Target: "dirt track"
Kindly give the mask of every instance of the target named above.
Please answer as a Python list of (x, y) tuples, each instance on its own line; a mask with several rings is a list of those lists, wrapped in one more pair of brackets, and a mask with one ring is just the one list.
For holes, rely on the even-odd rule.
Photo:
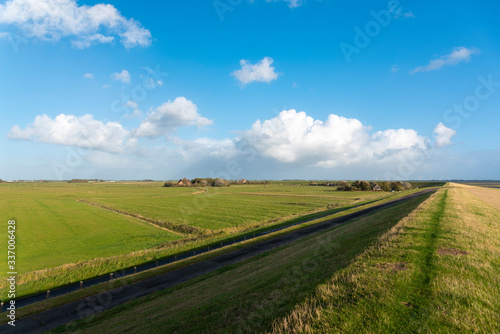
[(243, 248), (197, 263), (192, 264), (174, 271), (170, 272), (138, 282), (120, 287), (88, 298), (51, 309), (16, 321), (15, 328), (6, 324), (0, 326), (0, 333), (39, 333), (67, 324), (68, 328), (72, 328), (72, 321), (85, 318), (92, 320), (94, 314), (98, 313), (137, 298), (151, 294), (174, 286), (232, 264), (237, 263), (275, 248), (328, 229), (332, 227), (403, 202), (415, 197), (435, 191), (434, 187), (382, 204), (360, 210), (356, 212), (316, 224)]

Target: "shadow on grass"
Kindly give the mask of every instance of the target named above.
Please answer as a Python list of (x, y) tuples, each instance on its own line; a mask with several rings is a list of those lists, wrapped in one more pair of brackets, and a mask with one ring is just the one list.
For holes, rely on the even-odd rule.
[(423, 246), (418, 249), (417, 255), (415, 263), (417, 268), (409, 284), (409, 303), (412, 307), (408, 309), (407, 316), (401, 317), (401, 322), (407, 322), (404, 327), (400, 322), (401, 327), (417, 330), (421, 327), (422, 320), (430, 315), (428, 314), (429, 304), (432, 299), (432, 289), (430, 285), (435, 275), (436, 268), (435, 263), (437, 247), (437, 240), (440, 236), (441, 227), (440, 223), (444, 216), (448, 190), (445, 190), (440, 196), (439, 200), (431, 213), (430, 218), (425, 225), (421, 227), (419, 233)]
[[(308, 297), (316, 291), (319, 285), (325, 283), (338, 271), (348, 266), (383, 234), (405, 217), (419, 205), (433, 194), (427, 194), (404, 203), (348, 223), (321, 234), (296, 243), (269, 256), (279, 257), (281, 252), (292, 252), (309, 243), (315, 244), (313, 252), (301, 258), (302, 262), (288, 263), (288, 267), (284, 270), (282, 279), (273, 284), (269, 282), (276, 288), (269, 294), (272, 297), (254, 304), (254, 310), (244, 322), (233, 328), (238, 332), (249, 332), (271, 330), (272, 323), (276, 318), (285, 316)], [(357, 298), (349, 298), (345, 303), (355, 303)], [(274, 300), (273, 295), (282, 297)], [(349, 284), (357, 284), (354, 282), (345, 282)]]

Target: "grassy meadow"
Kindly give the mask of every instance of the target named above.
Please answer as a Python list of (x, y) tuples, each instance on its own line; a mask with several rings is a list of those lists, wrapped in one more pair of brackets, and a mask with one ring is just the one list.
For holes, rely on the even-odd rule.
[[(250, 227), (284, 217), (320, 210), (325, 210), (328, 204), (333, 203), (340, 207), (361, 200), (365, 201), (388, 195), (387, 193), (367, 192), (337, 192), (334, 187), (316, 187), (273, 184), (275, 185), (249, 185), (233, 186), (226, 188), (194, 188), (193, 194), (174, 196), (170, 195), (154, 197), (112, 197), (88, 196), (87, 201), (111, 208), (151, 218), (155, 220), (164, 221), (176, 224), (191, 225), (200, 228), (209, 230), (230, 229), (236, 227)], [(164, 190), (167, 194), (170, 190)]]
[[(225, 188), (164, 188), (160, 182), (133, 182), (107, 183), (0, 183), (0, 215), (6, 224), (9, 219), (15, 219), (17, 223), (16, 239), (17, 245), (18, 296), (23, 296), (142, 263), (184, 251), (226, 238), (269, 226), (275, 225), (302, 215), (326, 210), (328, 203), (337, 208), (393, 195), (379, 192), (336, 192), (333, 187), (309, 187), (306, 182), (298, 183), (274, 183), (267, 185), (235, 185)], [(166, 222), (174, 226), (193, 225), (201, 234), (184, 233), (182, 229), (169, 229), (154, 223)], [(3, 301), (6, 282), (2, 279), (0, 286)], [(6, 268), (6, 258), (0, 258), (0, 267)], [(0, 278), (5, 277), (6, 270), (1, 272)], [(7, 241), (5, 233), (1, 244)]]
[(244, 262), (204, 276), (177, 287), (135, 300), (98, 315), (90, 321), (83, 319), (78, 324), (78, 333), (92, 333), (104, 331), (114, 333), (129, 332), (154, 333), (158, 332), (211, 333), (244, 332), (293, 333), (324, 332), (401, 332), (485, 332), (492, 333), (500, 330), (500, 211), (461, 186), (454, 185), (441, 189), (433, 195), (426, 195), (351, 222), (280, 248)]

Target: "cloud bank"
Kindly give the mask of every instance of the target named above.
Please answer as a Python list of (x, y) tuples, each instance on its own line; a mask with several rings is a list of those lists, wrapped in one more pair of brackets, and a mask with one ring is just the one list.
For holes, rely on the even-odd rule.
[[(171, 168), (209, 170), (207, 166), (245, 166), (253, 170), (266, 169), (290, 174), (312, 168), (317, 171), (321, 170), (350, 171), (377, 173), (381, 175), (391, 170), (397, 170), (401, 179), (408, 176), (398, 170), (408, 165), (403, 161), (415, 161), (409, 167), (425, 168), (425, 162), (434, 157), (436, 148), (449, 145), (456, 132), (440, 123), (434, 129), (435, 137), (434, 146), (430, 139), (420, 135), (414, 129), (385, 129), (374, 131), (357, 119), (330, 114), (324, 120), (314, 119), (305, 112), (292, 109), (282, 111), (275, 117), (261, 121), (257, 120), (245, 130), (232, 137), (217, 139), (204, 136), (187, 140), (177, 136), (177, 129), (184, 127), (195, 127), (202, 128), (214, 122), (199, 114), (196, 104), (182, 96), (162, 104), (142, 118), (137, 128), (128, 129), (118, 122), (104, 122), (97, 120), (91, 115), (78, 116), (61, 114), (53, 119), (46, 115), (37, 116), (34, 121), (23, 129), (16, 125), (11, 128), (8, 138), (92, 149), (93, 157), (107, 157), (109, 164), (100, 161), (99, 166), (111, 166), (114, 161), (146, 161), (152, 170), (157, 166), (162, 168), (172, 162)], [(137, 103), (131, 102), (126, 104), (131, 108), (138, 108)]]
[(45, 143), (65, 145), (97, 150), (114, 153), (124, 153), (126, 149), (129, 149), (135, 146), (137, 140), (130, 137), (129, 131), (124, 128), (119, 122), (104, 122), (96, 120), (89, 114), (79, 117), (72, 115), (61, 114), (53, 119), (44, 114), (36, 117), (33, 123), (22, 129), (18, 126), (13, 126), (8, 136), (9, 138), (16, 139), (31, 140)]
[(121, 43), (127, 48), (131, 48), (139, 46), (145, 47), (151, 44), (151, 35), (150, 31), (142, 27), (139, 22), (123, 17), (113, 5), (105, 4), (97, 4), (93, 6), (83, 5), (79, 6), (75, 0), (10, 0), (0, 5), (0, 24), (12, 25), (17, 27), (28, 37), (34, 37), (42, 40), (57, 41), (64, 37), (72, 38), (71, 43), (78, 48), (86, 48), (92, 45), (111, 43), (115, 41), (115, 36), (119, 37)]
[(406, 151), (417, 149), (421, 150), (426, 148), (426, 139), (418, 135), (416, 131), (409, 129), (388, 130), (380, 131), (370, 134), (370, 128), (365, 126), (357, 119), (350, 119), (330, 113), (326, 121), (315, 120), (304, 112), (293, 110), (282, 111), (277, 117), (262, 122), (259, 120), (254, 123), (250, 129), (243, 133), (241, 141), (255, 148), (261, 156), (272, 158), (284, 163), (295, 163), (312, 166), (331, 167), (342, 165), (348, 165), (365, 161), (372, 161), (383, 160)]

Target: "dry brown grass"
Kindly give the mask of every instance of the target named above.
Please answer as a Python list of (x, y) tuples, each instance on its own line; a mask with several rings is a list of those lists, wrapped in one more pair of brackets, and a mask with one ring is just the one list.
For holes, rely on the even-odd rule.
[(398, 262), (394, 263), (386, 263), (376, 264), (376, 267), (381, 270), (386, 271), (391, 271), (393, 272), (405, 270), (407, 269), (408, 264), (404, 262)]
[(452, 255), (456, 256), (461, 255), (465, 255), (468, 253), (464, 251), (459, 249), (444, 247), (442, 247), (437, 250), (438, 255)]
[(462, 184), (450, 183), (451, 186), (467, 189), (471, 193), (478, 197), (482, 200), (500, 210), (500, 189), (487, 188)]

